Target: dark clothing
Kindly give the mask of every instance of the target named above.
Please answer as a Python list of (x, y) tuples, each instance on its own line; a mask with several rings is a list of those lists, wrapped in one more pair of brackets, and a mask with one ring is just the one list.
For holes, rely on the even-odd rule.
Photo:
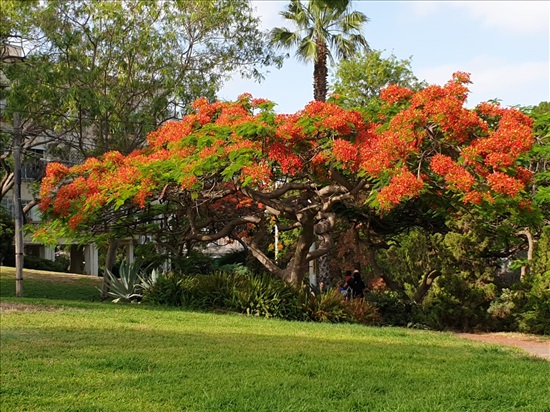
[(364, 297), (364, 293), (365, 285), (359, 273), (355, 273), (352, 279), (349, 283), (350, 288), (351, 286), (352, 292), (352, 296), (355, 298), (362, 298)]

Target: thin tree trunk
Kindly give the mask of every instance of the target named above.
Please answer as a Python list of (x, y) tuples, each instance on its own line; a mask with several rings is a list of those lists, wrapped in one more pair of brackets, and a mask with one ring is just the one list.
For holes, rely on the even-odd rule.
[(517, 233), (526, 237), (528, 242), (527, 258), (528, 264), (521, 267), (521, 273), (520, 278), (523, 280), (527, 275), (529, 271), (529, 267), (531, 264), (533, 259), (534, 249), (534, 239), (531, 233), (528, 228), (527, 228)]
[(430, 272), (425, 274), (421, 283), (412, 299), (417, 303), (420, 304), (431, 287), (434, 280), (442, 274), (437, 270), (433, 270)]
[(303, 280), (309, 268), (309, 263), (307, 259), (308, 253), (310, 252), (310, 248), (314, 241), (314, 229), (313, 219), (310, 220), (312, 221), (302, 225), (302, 232), (298, 240), (294, 255), (284, 272), (286, 281), (295, 288), (298, 289), (302, 286)]
[(375, 250), (371, 247), (367, 246), (366, 250), (366, 255), (369, 265), (372, 269), (375, 276), (382, 278), (387, 287), (391, 290), (398, 293), (403, 300), (411, 300), (401, 286), (391, 278), (388, 273), (381, 268), (376, 261), (375, 256)]

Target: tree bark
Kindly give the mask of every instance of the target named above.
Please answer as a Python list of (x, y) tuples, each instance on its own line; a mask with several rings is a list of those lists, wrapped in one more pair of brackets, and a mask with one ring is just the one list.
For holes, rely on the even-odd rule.
[(317, 39), (317, 57), (314, 63), (314, 100), (324, 102), (326, 101), (327, 89), (327, 79), (328, 75), (327, 68), (327, 61), (328, 51), (326, 43), (323, 40)]
[(527, 227), (521, 231), (517, 233), (526, 237), (528, 242), (527, 258), (528, 264), (521, 267), (521, 272), (520, 279), (523, 279), (522, 280), (526, 277), (529, 272), (529, 267), (532, 262), (533, 258), (534, 250), (534, 240), (533, 236)]
[(14, 239), (15, 253), (16, 279), (16, 297), (23, 297), (23, 277), (24, 255), (23, 213), (21, 202), (21, 130), (19, 113), (14, 113), (13, 121), (14, 133), (13, 155), (14, 163), (14, 173), (13, 196), (14, 207), (15, 233)]
[(304, 278), (308, 270), (308, 255), (310, 252), (310, 248), (315, 239), (313, 227), (313, 218), (311, 221), (303, 225), (301, 234), (298, 240), (293, 258), (290, 261), (284, 271), (284, 278), (290, 285), (297, 289), (301, 287)]

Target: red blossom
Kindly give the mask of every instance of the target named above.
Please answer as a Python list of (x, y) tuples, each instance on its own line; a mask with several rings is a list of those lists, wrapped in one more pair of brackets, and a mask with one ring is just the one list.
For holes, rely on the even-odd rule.
[(384, 101), (390, 104), (394, 104), (400, 101), (407, 99), (415, 93), (411, 89), (392, 84), (383, 89), (380, 94), (380, 98)]
[(333, 143), (333, 154), (336, 160), (343, 163), (344, 165), (348, 164), (355, 165), (358, 159), (358, 149), (355, 145), (350, 142), (346, 140), (340, 139), (335, 139)]
[(270, 181), (271, 177), (271, 171), (269, 167), (265, 162), (260, 164), (255, 164), (248, 166), (244, 166), (241, 171), (241, 180), (243, 181), (247, 178), (251, 178), (252, 183), (261, 186), (265, 184)]
[[(429, 86), (417, 92), (392, 84), (380, 93), (386, 105), (375, 117), (378, 123), (368, 123), (359, 112), (344, 109), (332, 103), (312, 102), (295, 114), (266, 116), (265, 110), (254, 116), (253, 108), (271, 103), (264, 99), (253, 99), (250, 94), (241, 95), (237, 102), (208, 102), (206, 98), (197, 99), (192, 106), (195, 111), (179, 121), (167, 122), (147, 136), (147, 147), (124, 156), (118, 152), (111, 152), (98, 159), (92, 158), (70, 169), (60, 164), (50, 164), (40, 190), (42, 211), (69, 221), (71, 228), (78, 228), (96, 211), (122, 196), (124, 201), (144, 207), (168, 181), (182, 190), (201, 187), (207, 177), (226, 173), (234, 169), (226, 166), (237, 161), (247, 166), (234, 170), (234, 176), (223, 176), (224, 180), (234, 182), (251, 177), (253, 184), (261, 185), (273, 179), (272, 170), (281, 179), (293, 179), (299, 175), (311, 177), (318, 184), (326, 184), (331, 178), (327, 165), (351, 173), (359, 171), (361, 175), (379, 182), (383, 176), (393, 176), (378, 194), (379, 205), (387, 210), (402, 201), (418, 195), (428, 186), (438, 190), (442, 179), (448, 188), (461, 194), (464, 203), (493, 202), (492, 193), (516, 197), (532, 177), (530, 172), (517, 166), (517, 160), (530, 149), (534, 141), (532, 119), (515, 109), (505, 109), (491, 103), (482, 103), (474, 111), (464, 107), (470, 81), (469, 74), (457, 72), (445, 86)], [(236, 205), (248, 208), (243, 195), (234, 204), (224, 200), (219, 206), (220, 213), (230, 213)], [(436, 185), (425, 186), (428, 176), (436, 177)], [(212, 156), (219, 157), (219, 161), (203, 161)], [(484, 191), (488, 184), (493, 193)], [(414, 175), (404, 164), (420, 176)]]
[(437, 174), (444, 177), (444, 180), (453, 188), (465, 192), (469, 191), (476, 181), (469, 172), (449, 157), (441, 154), (437, 154), (432, 157), (430, 164), (431, 169)]
[(399, 172), (391, 178), (389, 184), (381, 190), (377, 197), (378, 200), (382, 209), (389, 209), (402, 201), (419, 195), (424, 187), (424, 183), (422, 179), (418, 178), (408, 170), (406, 168), (402, 168)]
[(471, 191), (464, 196), (463, 201), (464, 203), (481, 204), (483, 200), (483, 194), (477, 191)]
[(487, 181), (492, 190), (498, 193), (504, 194), (513, 197), (517, 195), (524, 187), (523, 183), (517, 179), (506, 174), (501, 172), (495, 172), (487, 176)]
[(534, 173), (531, 171), (522, 167), (517, 167), (516, 170), (516, 178), (518, 179), (526, 185), (531, 183), (532, 182)]
[(190, 189), (198, 180), (196, 176), (191, 175), (187, 175), (182, 178), (180, 184), (182, 189), (187, 190), (185, 189)]

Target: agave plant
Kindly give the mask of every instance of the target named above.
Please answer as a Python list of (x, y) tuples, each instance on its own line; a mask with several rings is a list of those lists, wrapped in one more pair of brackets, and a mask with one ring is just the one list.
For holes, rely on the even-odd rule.
[(155, 268), (151, 272), (147, 274), (142, 272), (138, 273), (139, 283), (138, 287), (139, 286), (142, 291), (146, 291), (151, 289), (157, 282), (161, 276), (162, 272)]
[(140, 279), (140, 273), (139, 268), (132, 263), (124, 261), (120, 264), (119, 273), (119, 277), (118, 277), (108, 270), (105, 273), (108, 290), (107, 294), (114, 298), (113, 303), (124, 302), (140, 302), (142, 298)]

